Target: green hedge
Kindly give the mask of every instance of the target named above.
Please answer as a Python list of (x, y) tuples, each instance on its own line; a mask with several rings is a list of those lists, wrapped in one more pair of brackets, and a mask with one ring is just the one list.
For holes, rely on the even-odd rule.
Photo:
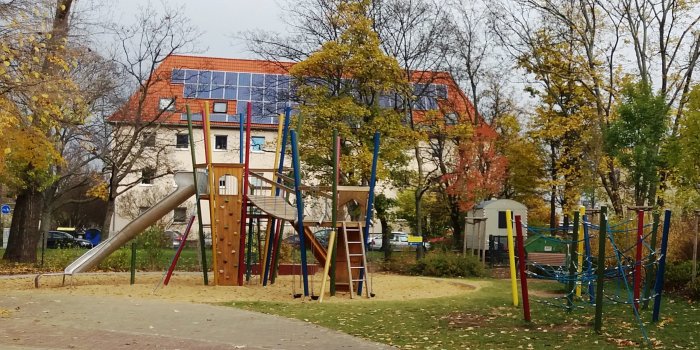
[(409, 269), (410, 273), (417, 275), (441, 277), (484, 277), (486, 273), (481, 263), (474, 255), (463, 256), (455, 253), (447, 252), (429, 252), (423, 259), (414, 263)]

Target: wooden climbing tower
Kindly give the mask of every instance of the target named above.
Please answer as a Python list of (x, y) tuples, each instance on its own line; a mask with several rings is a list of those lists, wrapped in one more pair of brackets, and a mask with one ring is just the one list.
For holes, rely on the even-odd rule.
[(241, 250), (240, 243), (241, 235), (240, 231), (241, 225), (242, 187), (243, 165), (239, 164), (212, 164), (210, 176), (214, 185), (210, 187), (210, 193), (209, 198), (212, 239), (214, 280), (215, 285), (231, 286), (238, 285), (239, 265)]

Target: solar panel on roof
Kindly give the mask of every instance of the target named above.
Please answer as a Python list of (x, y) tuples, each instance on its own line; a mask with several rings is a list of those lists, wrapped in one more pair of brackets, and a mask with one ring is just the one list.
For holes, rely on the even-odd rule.
[(238, 84), (238, 73), (234, 72), (226, 72), (225, 83), (225, 85), (230, 86), (237, 86)]
[(238, 89), (238, 100), (249, 101), (251, 100), (251, 88), (249, 87), (243, 87), (239, 86)]
[(238, 86), (250, 86), (251, 78), (251, 74), (249, 73), (239, 73), (238, 76)]
[(235, 86), (226, 86), (224, 90), (224, 99), (231, 100), (236, 100), (237, 98), (237, 87)]
[(258, 87), (263, 87), (264, 85), (264, 74), (252, 74), (252, 79), (251, 86)]
[(225, 72), (212, 72), (211, 79), (211, 84), (214, 85), (224, 85), (225, 83)]
[(247, 103), (239, 100), (236, 105), (236, 113), (245, 115), (247, 106), (246, 108)]
[(173, 69), (171, 75), (171, 83), (183, 83), (185, 79), (185, 71), (182, 69)]
[(183, 96), (186, 98), (195, 98), (196, 94), (197, 88), (196, 84), (185, 84), (184, 87)]
[(224, 97), (224, 87), (221, 85), (212, 85), (211, 89), (210, 98), (213, 99), (223, 99)]
[(210, 84), (211, 82), (211, 78), (212, 72), (210, 71), (200, 71), (198, 83), (201, 84)]
[(200, 71), (195, 70), (191, 70), (187, 69), (189, 70), (185, 70), (185, 75), (184, 82), (187, 84), (196, 84), (198, 80), (199, 72)]

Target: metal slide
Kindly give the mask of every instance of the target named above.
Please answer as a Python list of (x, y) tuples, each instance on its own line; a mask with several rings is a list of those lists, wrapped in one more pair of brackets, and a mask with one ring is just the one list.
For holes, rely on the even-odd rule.
[[(190, 172), (175, 173), (175, 181), (177, 186), (177, 190), (163, 199), (134, 220), (129, 223), (121, 230), (87, 252), (64, 269), (64, 275), (72, 275), (76, 273), (84, 272), (95, 266), (105, 258), (142, 232), (151, 225), (184, 202), (195, 194), (195, 188), (193, 174)], [(204, 175), (197, 177), (200, 184), (200, 194), (207, 194), (207, 177)]]

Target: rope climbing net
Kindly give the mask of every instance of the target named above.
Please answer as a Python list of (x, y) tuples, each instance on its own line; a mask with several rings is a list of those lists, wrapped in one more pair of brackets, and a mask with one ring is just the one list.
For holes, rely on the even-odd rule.
[[(636, 227), (628, 227), (632, 220), (627, 220), (616, 225), (607, 225), (607, 216), (601, 222), (606, 224), (602, 227), (591, 222), (585, 214), (581, 218), (581, 224), (569, 227), (553, 229), (522, 225), (528, 234), (528, 241), (541, 240), (553, 251), (564, 252), (562, 261), (553, 263), (551, 259), (545, 258), (546, 254), (529, 254), (525, 256), (527, 267), (526, 276), (530, 278), (556, 281), (564, 285), (564, 295), (537, 301), (543, 304), (561, 308), (569, 311), (591, 307), (596, 307), (596, 314), (601, 313), (603, 304), (613, 305), (617, 304), (630, 305), (645, 342), (649, 341), (640, 311), (648, 308), (649, 301), (654, 301), (653, 321), (657, 321), (663, 285), (663, 278), (668, 232), (671, 211), (667, 211), (662, 222), (655, 214), (653, 224), (644, 224), (643, 212), (638, 215)], [(658, 231), (659, 225), (663, 225), (663, 235), (659, 238)], [(598, 250), (598, 257), (591, 253)], [(596, 329), (600, 321), (596, 320)], [(576, 223), (579, 218), (576, 212)]]

